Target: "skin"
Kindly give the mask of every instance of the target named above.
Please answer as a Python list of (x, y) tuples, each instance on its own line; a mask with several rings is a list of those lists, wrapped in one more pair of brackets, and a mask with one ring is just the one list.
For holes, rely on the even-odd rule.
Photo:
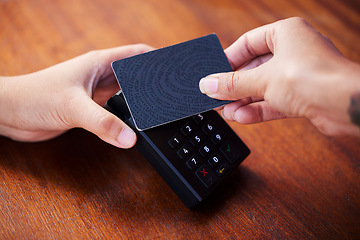
[[(319, 33), (302, 18), (291, 18), (260, 27), (243, 35), (225, 51), (234, 72), (211, 75), (201, 80), (199, 85), (202, 92), (217, 99), (236, 100), (223, 108), (224, 119), (246, 124), (290, 117), (306, 117), (322, 132), (328, 135), (351, 135), (360, 136), (360, 77), (360, 65), (345, 58), (328, 39)], [(110, 65), (112, 61), (153, 50), (148, 45), (138, 44), (90, 52), (40, 71), (20, 76), (10, 77), (0, 77), (0, 135), (19, 141), (44, 141), (55, 137), (74, 127), (83, 128), (95, 134), (104, 141), (121, 148), (130, 148), (136, 143), (136, 134), (118, 118), (101, 107), (114, 93), (118, 91), (118, 86)]]
[(19, 141), (41, 141), (53, 138), (72, 128), (78, 127), (83, 128), (95, 134), (104, 141), (121, 148), (130, 148), (136, 143), (136, 135), (130, 128), (114, 115), (105, 110), (102, 106), (109, 98), (119, 90), (116, 80), (111, 68), (112, 61), (143, 53), (153, 49), (146, 45), (138, 44), (90, 52), (40, 71), (20, 76), (10, 77), (0, 77), (0, 123), (0, 134)]
[[(349, 135), (360, 136), (360, 128), (353, 119), (352, 112), (359, 113), (357, 104), (351, 104), (360, 92), (360, 65), (345, 58), (337, 49), (330, 40), (317, 31), (307, 22), (301, 18), (290, 18), (257, 28), (244, 34), (225, 51), (234, 72), (214, 74), (203, 78), (199, 84), (200, 90), (212, 98), (236, 101), (224, 106), (222, 113), (225, 119), (244, 124), (254, 123), (290, 117), (306, 117), (323, 133), (330, 136)], [(355, 110), (350, 111), (351, 106), (355, 106)]]

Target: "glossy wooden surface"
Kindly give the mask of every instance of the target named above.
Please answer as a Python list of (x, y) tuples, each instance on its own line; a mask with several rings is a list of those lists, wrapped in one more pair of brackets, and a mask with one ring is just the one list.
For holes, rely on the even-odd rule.
[[(103, 142), (90, 133), (80, 129), (73, 130), (53, 140), (40, 143), (18, 143), (0, 136), (0, 239), (114, 239), (118, 238), (203, 239), (360, 239), (360, 140), (352, 138), (332, 138), (323, 136), (305, 119), (292, 119), (245, 126), (230, 124), (252, 150), (251, 155), (204, 206), (195, 211), (188, 210), (151, 167), (136, 149), (126, 150), (117, 149)], [(342, 1), (338, 0), (250, 1), (211, 0), (157, 1), (124, 0), (91, 1), (2, 0), (0, 4), (0, 75), (17, 75), (38, 70), (94, 49), (98, 49), (133, 43), (144, 42), (158, 48), (216, 32), (225, 48), (248, 30), (289, 16), (300, 16), (305, 18), (319, 30), (330, 38), (347, 58), (360, 62), (360, 2), (352, 0)]]

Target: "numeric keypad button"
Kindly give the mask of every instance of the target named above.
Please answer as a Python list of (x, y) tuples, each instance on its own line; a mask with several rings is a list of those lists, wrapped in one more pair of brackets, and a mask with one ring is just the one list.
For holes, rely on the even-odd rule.
[(202, 129), (205, 134), (208, 135), (213, 134), (211, 133), (215, 132), (215, 128), (214, 124), (210, 121), (208, 122), (204, 125)]
[(204, 115), (200, 113), (200, 114), (195, 115), (193, 118), (194, 121), (196, 125), (200, 125), (203, 124), (204, 120), (205, 122), (205, 118)]
[(205, 143), (201, 148), (200, 146), (199, 152), (202, 157), (205, 157), (209, 155), (213, 150), (213, 145), (210, 143)]
[(201, 158), (196, 154), (194, 154), (194, 155), (190, 157), (190, 158), (186, 163), (189, 168), (192, 169), (196, 168), (201, 162)]
[(218, 165), (222, 162), (224, 162), (223, 158), (224, 159), (221, 155), (222, 154), (216, 153), (215, 154), (211, 156), (211, 157), (208, 161), (211, 167), (216, 167)]
[(205, 137), (203, 133), (199, 132), (195, 134), (190, 140), (190, 142), (194, 147), (197, 146), (205, 141)]
[(205, 164), (198, 169), (195, 174), (201, 181), (205, 186), (205, 187), (210, 188), (216, 183), (217, 179), (216, 175), (213, 174), (211, 168), (206, 164)]
[(211, 141), (216, 145), (218, 145), (222, 140), (223, 142), (223, 134), (222, 132), (218, 132), (211, 137)]
[(180, 130), (181, 132), (185, 137), (188, 136), (194, 132), (195, 132), (196, 128), (195, 124), (192, 122), (188, 122), (187, 124), (183, 126)]
[(175, 149), (176, 148), (182, 143), (184, 139), (181, 135), (182, 134), (178, 133), (169, 140), (168, 143), (169, 144), (171, 148)]
[(186, 143), (185, 145), (180, 148), (177, 152), (178, 155), (181, 159), (185, 159), (189, 157), (192, 152), (193, 149), (190, 144)]

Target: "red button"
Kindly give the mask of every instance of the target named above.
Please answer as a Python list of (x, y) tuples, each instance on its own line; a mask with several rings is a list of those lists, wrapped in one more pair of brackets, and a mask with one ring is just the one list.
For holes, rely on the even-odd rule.
[(210, 188), (216, 183), (217, 177), (212, 171), (210, 167), (206, 164), (202, 166), (196, 171), (196, 175), (201, 181), (205, 186), (205, 187)]

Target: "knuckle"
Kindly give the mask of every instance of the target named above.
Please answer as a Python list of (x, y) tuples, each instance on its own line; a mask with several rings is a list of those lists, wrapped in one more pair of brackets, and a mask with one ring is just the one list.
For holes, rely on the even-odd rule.
[(287, 83), (291, 82), (295, 79), (299, 72), (297, 68), (295, 67), (291, 67), (291, 65), (289, 66), (285, 69), (283, 73), (284, 73), (284, 79), (285, 81), (283, 82)]
[(319, 124), (316, 126), (319, 131), (320, 132), (325, 135), (328, 136), (336, 135), (335, 134), (335, 132), (331, 131), (333, 130), (327, 128), (327, 127), (324, 123), (320, 123), (322, 124)]
[(105, 114), (105, 115), (99, 111), (94, 113), (93, 117), (95, 121), (95, 128), (96, 128), (98, 132), (109, 132), (114, 129), (116, 122), (112, 115), (108, 114)]
[[(291, 29), (303, 28), (303, 27), (307, 28), (307, 27), (311, 26), (308, 21), (301, 17), (293, 17), (291, 18), (290, 18), (276, 22), (276, 27), (279, 32), (282, 31), (288, 31)], [(273, 30), (275, 31), (275, 27)]]
[(304, 71), (295, 64), (287, 64), (282, 74), (283, 74), (283, 80), (280, 79), (274, 82), (277, 84), (282, 84), (285, 89), (290, 90), (296, 86), (297, 84), (302, 82), (303, 80), (301, 79), (306, 79), (304, 75), (305, 74)]
[(233, 72), (229, 74), (226, 80), (226, 88), (227, 92), (232, 93), (236, 91), (236, 87), (238, 79), (238, 75), (237, 72)]
[(295, 23), (300, 24), (307, 23), (307, 22), (304, 18), (300, 17), (293, 17), (289, 19), (291, 21)]
[(280, 22), (284, 23), (285, 26), (293, 28), (295, 26), (308, 26), (310, 25), (307, 20), (301, 17), (291, 17), (293, 18), (289, 18), (281, 21)]
[(144, 43), (140, 43), (132, 45), (137, 48), (147, 50), (147, 49), (151, 49), (153, 48), (149, 45)]
[(143, 53), (154, 49), (150, 46), (146, 44), (142, 43), (137, 43), (139, 44), (134, 44), (128, 47), (130, 47), (130, 53), (131, 51), (130, 55), (134, 55)]
[(89, 57), (89, 59), (97, 59), (99, 56), (101, 52), (101, 50), (91, 50), (87, 52), (84, 54), (86, 57)]
[(318, 130), (318, 131), (327, 136), (335, 136), (340, 135), (340, 131), (338, 127), (337, 127), (330, 121), (326, 117), (320, 116), (318, 113), (317, 115), (315, 114), (316, 115), (311, 118), (310, 119), (312, 123)]

